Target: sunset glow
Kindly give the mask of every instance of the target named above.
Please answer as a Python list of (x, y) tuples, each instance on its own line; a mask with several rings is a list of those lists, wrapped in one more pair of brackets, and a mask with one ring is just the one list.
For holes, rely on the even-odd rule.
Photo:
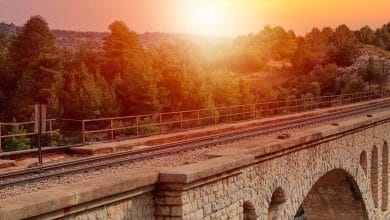
[(46, 17), (52, 28), (59, 29), (98, 31), (107, 31), (108, 24), (114, 20), (123, 20), (133, 29), (138, 32), (161, 32), (190, 33), (233, 37), (239, 35), (258, 32), (266, 25), (276, 26), (280, 25), (287, 29), (292, 29), (299, 34), (303, 34), (311, 30), (315, 26), (320, 27), (329, 26), (334, 27), (343, 23), (354, 29), (360, 28), (362, 23), (376, 28), (390, 19), (388, 11), (390, 7), (390, 0), (378, 0), (373, 4), (367, 4), (367, 0), (345, 0), (341, 1), (325, 0), (314, 1), (310, 0), (207, 0), (118, 0), (114, 1), (98, 0), (8, 0), (0, 0), (0, 21), (16, 23), (20, 25), (32, 15), (39, 14)]
[(204, 34), (209, 34), (213, 35), (215, 34), (219, 34), (219, 30), (223, 24), (223, 16), (221, 12), (217, 7), (213, 7), (209, 5), (199, 5), (188, 9), (188, 17), (183, 20), (188, 20), (189, 27), (191, 27), (195, 33)]

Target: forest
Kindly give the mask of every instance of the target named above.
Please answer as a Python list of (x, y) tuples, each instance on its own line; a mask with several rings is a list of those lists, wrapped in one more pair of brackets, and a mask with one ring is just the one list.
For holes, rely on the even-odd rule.
[[(56, 46), (54, 36), (45, 20), (40, 16), (32, 16), (13, 36), (0, 31), (0, 121), (24, 121), (32, 118), (34, 103), (48, 103), (49, 118), (62, 118), (83, 119), (196, 109), (278, 100), (294, 99), (302, 97), (349, 93), (384, 88), (390, 71), (384, 62), (389, 60), (390, 42), (390, 22), (375, 30), (367, 26), (355, 31), (350, 29), (344, 24), (333, 29), (328, 27), (322, 29), (314, 28), (303, 36), (298, 36), (291, 30), (285, 30), (281, 27), (266, 27), (257, 33), (237, 37), (230, 42), (196, 41), (182, 39), (151, 46), (146, 48), (141, 44), (137, 34), (122, 21), (115, 21), (109, 25), (109, 33), (104, 39), (102, 47), (97, 51), (81, 44), (76, 50)], [(367, 62), (359, 65), (357, 69), (350, 68), (362, 54), (367, 45), (383, 53), (383, 67), (374, 57), (370, 57)], [(253, 73), (286, 72), (287, 78), (280, 83), (271, 85), (260, 78), (250, 77)]]

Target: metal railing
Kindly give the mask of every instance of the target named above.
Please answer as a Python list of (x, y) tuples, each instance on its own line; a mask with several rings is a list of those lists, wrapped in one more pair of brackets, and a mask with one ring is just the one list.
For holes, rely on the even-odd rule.
[[(0, 122), (0, 152), (2, 152), (3, 140), (4, 139), (9, 138), (26, 137), (30, 137), (36, 135), (34, 131), (35, 121), (30, 121), (26, 122), (10, 122), (8, 123)], [(53, 122), (57, 119), (50, 119), (46, 120), (48, 130), (42, 134), (47, 134), (51, 136), (55, 133), (59, 132), (59, 130), (54, 130), (53, 127)], [(12, 127), (13, 127), (16, 126), (20, 129), (21, 128), (26, 131), (23, 133), (19, 133), (13, 134), (9, 133), (10, 129), (12, 132)]]
[[(45, 133), (51, 135), (58, 133), (68, 138), (72, 138), (79, 142), (84, 143), (92, 141), (97, 141), (123, 139), (127, 139), (180, 131), (191, 129), (204, 127), (212, 125), (258, 119), (277, 115), (288, 114), (312, 110), (317, 108), (321, 108), (335, 106), (390, 96), (390, 90), (384, 90), (329, 96), (324, 96), (272, 102), (268, 102), (206, 109), (161, 113), (142, 115), (82, 120), (72, 119), (51, 119), (47, 120), (49, 130)], [(27, 130), (27, 132), (22, 134), (5, 134), (7, 126), (33, 126), (35, 122), (26, 122), (22, 123), (0, 123), (0, 147), (2, 139), (8, 138), (34, 135), (34, 132)]]

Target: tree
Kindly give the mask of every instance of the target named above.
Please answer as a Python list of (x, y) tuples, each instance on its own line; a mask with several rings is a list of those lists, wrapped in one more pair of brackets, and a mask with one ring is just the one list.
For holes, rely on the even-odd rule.
[(370, 57), (368, 63), (365, 67), (360, 67), (358, 71), (362, 79), (367, 82), (370, 90), (371, 90), (371, 85), (374, 84), (378, 84), (382, 78), (381, 75), (381, 70), (375, 65), (374, 60), (372, 57)]
[(357, 39), (352, 31), (345, 25), (341, 25), (336, 28), (334, 33), (333, 40), (335, 47), (337, 48), (336, 53), (334, 59), (335, 63), (339, 66), (348, 66), (352, 64), (354, 60), (358, 53), (358, 48)]
[(32, 113), (28, 106), (37, 102), (44, 103), (49, 103), (51, 85), (53, 82), (53, 74), (57, 73), (59, 58), (56, 52), (55, 39), (53, 35), (50, 31), (47, 22), (39, 15), (30, 18), (21, 29), (16, 36), (10, 48), (10, 56), (12, 65), (11, 71), (13, 75), (13, 80), (14, 84), (10, 87), (15, 89), (14, 90), (15, 95), (11, 103), (12, 108), (16, 111), (18, 117), (27, 117)]
[(109, 84), (111, 88), (115, 89), (116, 96), (117, 96), (121, 103), (121, 109), (123, 114), (136, 114), (159, 111), (161, 107), (157, 99), (158, 93), (156, 86), (158, 77), (155, 76), (155, 72), (153, 71), (151, 62), (143, 49), (135, 32), (130, 31), (126, 24), (120, 21), (114, 21), (109, 27), (111, 34), (104, 39), (104, 63), (102, 67), (102, 74)]
[(347, 82), (347, 83), (343, 89), (342, 87), (342, 93), (345, 94), (361, 92), (363, 91), (365, 86), (361, 79), (352, 79), (351, 81)]
[(376, 45), (386, 50), (390, 50), (390, 23), (383, 25), (382, 27), (377, 29), (375, 32), (375, 45)]
[(319, 83), (321, 88), (322, 93), (330, 94), (334, 94), (335, 92), (335, 82), (339, 72), (339, 67), (335, 64), (327, 64), (323, 67), (319, 66), (314, 67), (313, 71), (311, 71), (310, 76), (311, 77), (310, 81), (315, 81)]
[[(10, 151), (25, 150), (30, 149), (30, 138), (25, 137), (21, 136), (23, 137), (14, 137), (6, 138), (4, 147), (5, 151)], [(26, 129), (22, 126), (16, 125), (12, 125), (11, 131), (8, 132), (9, 135), (12, 135), (23, 134), (27, 133)], [(13, 121), (15, 122), (15, 118)]]
[(360, 42), (367, 44), (374, 44), (375, 40), (375, 32), (368, 26), (364, 26), (359, 30), (355, 32), (355, 35)]
[(300, 74), (304, 74), (309, 72), (317, 65), (324, 65), (328, 63), (333, 62), (335, 53), (337, 49), (333, 42), (334, 31), (331, 28), (327, 27), (321, 31), (317, 28), (313, 28), (313, 30), (305, 35), (305, 37), (298, 40), (298, 48), (292, 59), (292, 63), (296, 72)]
[(124, 22), (120, 21), (115, 21), (109, 25), (109, 27), (111, 34), (104, 38), (103, 48), (104, 50), (104, 55), (103, 74), (109, 83), (112, 83), (112, 81), (117, 75), (122, 78), (126, 73), (126, 71), (130, 71), (139, 65), (138, 64), (144, 57), (143, 49), (135, 32), (130, 31)]
[(187, 41), (182, 40), (178, 40), (170, 44), (166, 43), (156, 48), (153, 48), (151, 54), (155, 74), (160, 77), (158, 83), (159, 99), (163, 110), (168, 111), (183, 109), (192, 109), (204, 107), (207, 97), (206, 93), (201, 92), (202, 83), (204, 78), (204, 71), (203, 62), (198, 52), (193, 44)]
[(59, 98), (62, 106), (64, 117), (73, 118), (92, 118), (112, 116), (119, 113), (118, 105), (116, 97), (113, 91), (109, 87), (107, 83), (100, 74), (94, 75), (89, 72), (85, 64), (82, 62), (77, 64), (77, 68), (75, 68), (69, 72), (67, 72), (64, 76), (65, 83), (64, 84), (63, 90)]
[(310, 83), (307, 89), (307, 92), (311, 94), (316, 97), (317, 95), (318, 97), (321, 93), (321, 87), (319, 82), (313, 82), (311, 83)]
[[(8, 50), (9, 46), (9, 40), (7, 36), (4, 33), (0, 31), (0, 109), (6, 109), (8, 105), (9, 99), (11, 95), (10, 89), (9, 86), (10, 80), (9, 75), (9, 54)], [(5, 112), (0, 110), (0, 119), (4, 117)]]

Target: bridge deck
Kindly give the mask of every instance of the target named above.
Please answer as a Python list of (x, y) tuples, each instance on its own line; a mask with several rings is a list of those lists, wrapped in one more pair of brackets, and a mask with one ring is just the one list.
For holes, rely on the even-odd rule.
[(201, 128), (174, 133), (158, 135), (147, 137), (115, 142), (105, 143), (96, 143), (79, 147), (70, 148), (69, 150), (72, 154), (89, 155), (94, 155), (114, 152), (128, 150), (140, 146), (144, 146), (161, 144), (178, 141), (194, 138), (212, 135), (249, 128), (291, 120), (307, 117), (316, 116), (323, 114), (341, 111), (370, 105), (383, 102), (390, 101), (390, 98), (385, 98), (364, 102), (321, 109), (316, 109), (312, 111), (291, 114), (267, 118), (255, 120), (245, 121), (235, 123), (218, 125)]

